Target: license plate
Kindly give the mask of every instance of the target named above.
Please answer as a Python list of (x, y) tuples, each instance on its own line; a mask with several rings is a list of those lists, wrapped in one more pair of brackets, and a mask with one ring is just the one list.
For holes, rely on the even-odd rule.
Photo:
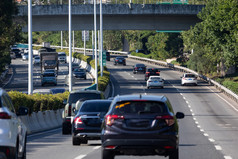
[(142, 70), (142, 68), (139, 68), (139, 70)]
[(154, 83), (158, 83), (158, 81), (154, 81)]
[(122, 60), (119, 60), (119, 62), (122, 62)]

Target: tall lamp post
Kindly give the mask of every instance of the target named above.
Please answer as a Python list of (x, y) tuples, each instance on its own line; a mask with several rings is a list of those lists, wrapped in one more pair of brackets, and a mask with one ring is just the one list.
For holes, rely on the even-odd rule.
[(95, 56), (95, 78), (96, 90), (98, 90), (98, 74), (97, 59), (98, 61), (97, 54), (97, 30), (96, 26), (97, 22), (96, 24), (96, 17), (97, 19), (96, 14), (96, 0), (94, 0), (94, 30), (95, 40), (94, 38), (95, 42), (94, 44)]
[(100, 57), (101, 61), (100, 59), (101, 63), (100, 61), (101, 78), (103, 75), (103, 57), (102, 59), (103, 55), (102, 57), (103, 43), (103, 27), (102, 12), (102, 0), (100, 0)]
[(33, 71), (32, 66), (33, 68), (32, 61), (32, 56), (33, 58), (32, 53), (32, 0), (28, 0), (28, 48), (29, 52), (28, 55), (29, 53), (28, 68), (28, 94), (32, 94), (33, 92)]
[(72, 33), (71, 22), (71, 0), (69, 0), (69, 90), (71, 93), (72, 89), (72, 40), (71, 33), (72, 35), (71, 31)]

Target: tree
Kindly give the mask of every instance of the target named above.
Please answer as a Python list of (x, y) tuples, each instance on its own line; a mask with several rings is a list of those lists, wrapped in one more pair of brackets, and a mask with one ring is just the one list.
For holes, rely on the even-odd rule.
[[(227, 69), (231, 66), (238, 64), (237, 40), (238, 28), (238, 5), (237, 0), (209, 0), (206, 6), (197, 16), (203, 21), (197, 24), (193, 27), (189, 31), (182, 33), (185, 47), (188, 50), (194, 49), (194, 54), (199, 54), (200, 57), (210, 59), (210, 64), (214, 64), (214, 68), (219, 63), (222, 70), (224, 63)], [(198, 61), (194, 59), (190, 59), (190, 63), (195, 62), (198, 67), (200, 62), (204, 64), (207, 61)], [(204, 68), (203, 72), (207, 72), (211, 73), (215, 71), (211, 66), (209, 71), (208, 68)], [(201, 50), (197, 50), (193, 48), (201, 49)], [(202, 49), (203, 53), (201, 53)]]
[(20, 36), (19, 34), (21, 29), (20, 25), (15, 22), (14, 21), (13, 15), (16, 15), (17, 13), (17, 8), (15, 2), (12, 0), (1, 0), (0, 3), (0, 46), (0, 72), (2, 72), (7, 64), (10, 64), (11, 61), (10, 56), (10, 46), (14, 44), (15, 42), (19, 40)]

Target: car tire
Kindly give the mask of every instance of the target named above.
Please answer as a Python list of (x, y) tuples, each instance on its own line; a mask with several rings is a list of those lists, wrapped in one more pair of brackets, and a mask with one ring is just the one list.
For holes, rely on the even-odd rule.
[(115, 155), (112, 151), (108, 150), (106, 150), (102, 148), (102, 152), (101, 155), (102, 155), (101, 159), (114, 159)]
[(169, 159), (179, 159), (179, 150), (177, 149), (172, 152), (171, 153), (170, 155), (169, 153)]
[(161, 86), (161, 89), (165, 88), (163, 87), (165, 86)]
[(132, 73), (135, 74), (135, 72)]
[(27, 137), (25, 137), (25, 141), (23, 153), (21, 158), (20, 156), (20, 159), (26, 159), (26, 147)]
[(86, 80), (86, 76), (85, 75), (84, 80)]
[(150, 89), (150, 87), (147, 87), (147, 89)]
[(75, 145), (81, 145), (81, 140), (73, 136), (72, 137), (72, 144)]
[(62, 127), (62, 134), (64, 135), (69, 134), (69, 133), (65, 124), (63, 122)]

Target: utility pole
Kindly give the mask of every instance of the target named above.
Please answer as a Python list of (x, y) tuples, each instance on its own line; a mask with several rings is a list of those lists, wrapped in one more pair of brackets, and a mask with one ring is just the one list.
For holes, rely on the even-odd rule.
[(101, 78), (103, 75), (103, 60), (102, 56), (103, 58), (102, 52), (103, 54), (103, 26), (102, 11), (102, 0), (100, 0), (100, 60), (101, 58), (100, 62), (101, 60), (100, 66), (101, 70), (100, 68), (101, 74)]
[(72, 8), (71, 4), (71, 0), (69, 0), (69, 90), (71, 93), (72, 89), (72, 38), (71, 36), (72, 32), (71, 23), (72, 25), (71, 20), (71, 6)]
[(33, 62), (32, 56), (33, 58), (32, 51), (32, 0), (28, 0), (28, 53), (29, 57), (28, 64), (28, 93), (30, 96), (33, 92), (33, 69), (32, 60)]
[(98, 90), (98, 72), (97, 59), (98, 61), (97, 54), (97, 30), (96, 26), (97, 22), (96, 24), (96, 17), (97, 19), (96, 15), (97, 17), (96, 12), (96, 0), (94, 0), (94, 28), (95, 40), (94, 38), (95, 42), (95, 45), (94, 43), (95, 49), (95, 78), (96, 90)]

